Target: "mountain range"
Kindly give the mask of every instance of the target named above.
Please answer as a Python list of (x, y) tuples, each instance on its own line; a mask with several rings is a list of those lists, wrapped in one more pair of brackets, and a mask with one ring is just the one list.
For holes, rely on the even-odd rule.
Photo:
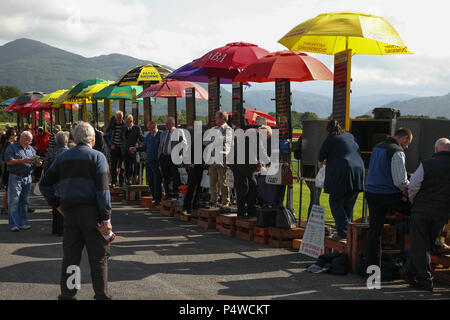
[[(38, 41), (21, 38), (0, 46), (0, 86), (14, 86), (23, 91), (29, 91), (34, 90), (46, 92), (51, 92), (69, 87), (84, 80), (94, 78), (100, 78), (108, 80), (115, 80), (132, 68), (138, 65), (153, 63), (159, 63), (148, 60), (143, 60), (120, 54), (111, 54), (88, 58), (63, 50), (48, 45)], [(427, 115), (431, 117), (444, 116), (450, 118), (450, 94), (439, 97), (420, 97), (403, 94), (388, 95), (384, 94), (375, 94), (377, 95), (357, 96), (351, 96), (351, 117), (370, 113), (374, 107), (393, 107), (399, 109), (403, 115)], [(311, 111), (317, 114), (322, 118), (327, 118), (332, 112), (332, 97), (328, 96), (293, 90), (292, 95), (292, 110), (299, 112)], [(267, 112), (275, 112), (274, 90), (259, 90), (252, 87), (244, 90), (244, 106), (249, 109), (255, 108)], [(224, 110), (231, 111), (231, 94), (226, 87), (222, 87), (221, 94), (221, 103)], [(153, 103), (153, 114), (158, 115), (166, 114), (167, 105), (164, 99), (157, 99), (156, 103)], [(197, 115), (207, 115), (207, 101), (201, 101), (197, 101)], [(184, 99), (178, 99), (178, 105), (181, 110), (185, 107)], [(112, 109), (119, 108), (115, 102)]]

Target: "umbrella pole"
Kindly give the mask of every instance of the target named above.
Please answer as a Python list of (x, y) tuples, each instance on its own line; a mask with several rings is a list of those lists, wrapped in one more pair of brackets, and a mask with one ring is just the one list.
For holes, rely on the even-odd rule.
[(85, 99), (83, 103), (82, 104), (83, 113), (82, 111), (83, 118), (82, 116), (82, 121), (87, 122), (88, 122), (88, 119), (87, 104)]
[(219, 112), (220, 106), (220, 79), (217, 77), (209, 77), (208, 80), (208, 92), (209, 96), (208, 101), (208, 125), (210, 128), (215, 126), (215, 115), (218, 110)]
[(152, 119), (152, 110), (151, 99), (149, 98), (144, 98), (143, 101), (144, 101), (143, 105), (144, 113), (144, 126), (146, 130), (147, 132), (148, 130), (147, 125), (148, 121), (151, 121)]
[(237, 128), (244, 128), (244, 123), (243, 92), (243, 86), (242, 82), (233, 82), (232, 85), (232, 122), (234, 127)]
[(93, 115), (94, 119), (93, 120), (97, 127), (98, 129), (98, 102), (95, 98), (92, 102)]
[(49, 118), (50, 122), (50, 132), (53, 132), (53, 110), (54, 109), (50, 108), (49, 114), (50, 116), (50, 120)]
[(186, 123), (188, 127), (192, 126), (192, 128), (194, 127), (194, 123), (196, 118), (196, 106), (195, 93), (195, 89), (194, 87), (192, 88), (186, 88), (185, 90), (186, 110)]
[(169, 117), (173, 117), (175, 120), (175, 126), (176, 128), (178, 124), (177, 109), (177, 104), (176, 97), (170, 97), (166, 100), (168, 100), (168, 115)]
[(74, 120), (73, 113), (73, 107), (74, 106), (70, 105), (69, 116), (70, 121), (73, 125)]
[(126, 114), (126, 103), (125, 99), (119, 99), (119, 111), (120, 109), (123, 113), (125, 117)]
[(104, 99), (104, 125), (105, 129), (108, 127), (110, 119), (111, 119), (111, 100), (107, 99)]

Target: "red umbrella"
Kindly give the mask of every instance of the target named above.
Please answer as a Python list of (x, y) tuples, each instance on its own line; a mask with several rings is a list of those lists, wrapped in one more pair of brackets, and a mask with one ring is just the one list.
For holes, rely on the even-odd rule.
[[(276, 125), (276, 119), (268, 114), (264, 112), (254, 109), (246, 109), (244, 115), (245, 120), (246, 120), (249, 125), (255, 125), (258, 118), (262, 118), (266, 120), (266, 125), (270, 126), (271, 127), (275, 127)], [(229, 116), (232, 116), (232, 112), (229, 112)]]
[(272, 82), (278, 79), (287, 79), (300, 82), (315, 80), (333, 80), (333, 73), (321, 62), (317, 59), (300, 52), (288, 51), (281, 51), (279, 52), (274, 52), (259, 59), (248, 66), (240, 73), (236, 77), (233, 81), (240, 82), (246, 81), (257, 82)]
[(185, 97), (185, 89), (195, 87), (195, 98), (198, 99), (208, 100), (208, 92), (201, 86), (197, 84), (187, 81), (183, 81), (168, 79), (160, 83), (150, 86), (137, 96), (137, 98), (145, 98), (154, 97), (158, 98), (181, 97)]
[(192, 64), (194, 66), (208, 68), (233, 69), (242, 69), (258, 59), (270, 53), (266, 50), (261, 48), (254, 44), (239, 42), (226, 44), (226, 46), (215, 49), (209, 52)]

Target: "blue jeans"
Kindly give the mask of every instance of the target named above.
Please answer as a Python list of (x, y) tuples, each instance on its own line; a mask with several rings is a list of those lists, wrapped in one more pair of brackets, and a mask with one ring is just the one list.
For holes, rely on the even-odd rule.
[(146, 170), (147, 182), (150, 188), (150, 191), (155, 202), (160, 202), (162, 197), (162, 192), (161, 183), (162, 181), (161, 172), (158, 161), (152, 161), (146, 163)]
[(28, 218), (28, 205), (32, 182), (31, 175), (24, 177), (18, 176), (10, 173), (8, 181), (8, 202), (9, 224), (10, 228), (23, 226), (27, 224)]
[(359, 191), (352, 191), (342, 195), (334, 194), (330, 194), (329, 199), (330, 208), (334, 219), (335, 219), (336, 227), (339, 236), (345, 238), (346, 238), (347, 234), (347, 224), (353, 221), (353, 210)]

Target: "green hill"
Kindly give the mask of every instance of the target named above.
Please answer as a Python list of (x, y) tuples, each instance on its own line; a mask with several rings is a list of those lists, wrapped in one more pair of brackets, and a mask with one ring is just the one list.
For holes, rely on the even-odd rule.
[(106, 55), (92, 58), (88, 58), (59, 49), (34, 40), (24, 39), (19, 39), (8, 43), (0, 47), (0, 86), (13, 86), (18, 88), (23, 91), (37, 90), (47, 92), (51, 92), (68, 87), (84, 80), (94, 78), (100, 78), (108, 80), (115, 80), (127, 71), (135, 66), (154, 62), (150, 61), (140, 60), (131, 57), (117, 54)]

